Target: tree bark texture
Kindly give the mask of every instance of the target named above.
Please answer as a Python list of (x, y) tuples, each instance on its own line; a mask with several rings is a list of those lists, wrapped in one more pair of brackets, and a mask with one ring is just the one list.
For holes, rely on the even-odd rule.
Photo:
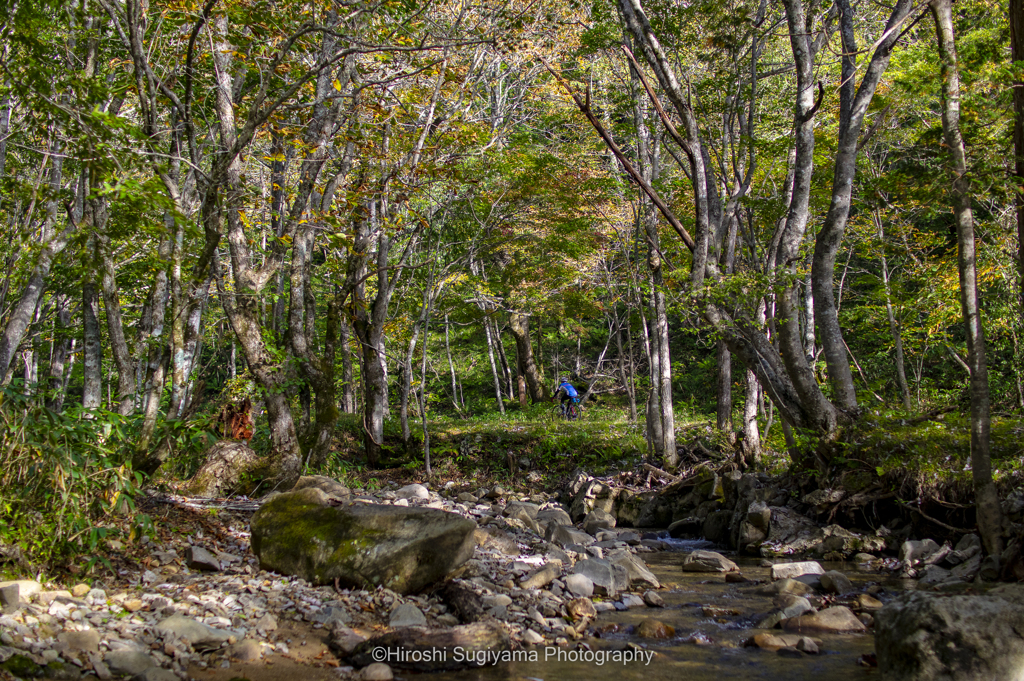
[(953, 25), (951, 0), (932, 0), (930, 7), (936, 26), (942, 85), (942, 121), (944, 142), (950, 156), (953, 205), (957, 231), (960, 298), (966, 333), (970, 371), (971, 417), (971, 460), (977, 511), (977, 522), (986, 551), (991, 555), (1000, 556), (1003, 544), (1002, 516), (997, 491), (992, 477), (990, 449), (990, 399), (985, 340), (978, 297), (976, 250), (973, 217), (971, 205), (972, 195), (963, 140), (959, 129), (960, 103), (959, 73)]
[[(1024, 318), (1024, 80), (1015, 80), (1012, 87), (1014, 116), (1013, 127), (1014, 153), (1015, 157), (1014, 170), (1015, 179), (1018, 185), (1015, 197), (1016, 209), (1016, 224), (1018, 243), (1017, 259), (1018, 287), (1019, 304), (1021, 309), (1021, 317)], [(1009, 0), (1009, 11), (1011, 54), (1011, 61), (1016, 62), (1024, 61), (1024, 0)]]
[(543, 383), (534, 358), (529, 327), (530, 319), (529, 315), (519, 312), (510, 313), (509, 330), (516, 342), (517, 354), (517, 368), (519, 375), (525, 376), (531, 401), (535, 403), (548, 400), (550, 397), (548, 389)]
[(853, 11), (848, 0), (837, 0), (842, 48), (842, 83), (840, 93), (840, 124), (830, 204), (821, 229), (815, 241), (812, 275), (815, 319), (825, 357), (836, 405), (842, 410), (851, 411), (858, 407), (851, 369), (839, 322), (833, 287), (836, 258), (839, 251), (850, 211), (861, 132), (865, 116), (900, 33), (900, 28), (913, 6), (912, 0), (898, 0), (891, 13), (882, 37), (878, 42), (859, 86), (854, 94), (857, 49), (853, 24)]
[(98, 409), (102, 403), (102, 348), (98, 318), (99, 314), (99, 294), (95, 283), (87, 279), (83, 284), (83, 358), (83, 394), (82, 405), (84, 409)]

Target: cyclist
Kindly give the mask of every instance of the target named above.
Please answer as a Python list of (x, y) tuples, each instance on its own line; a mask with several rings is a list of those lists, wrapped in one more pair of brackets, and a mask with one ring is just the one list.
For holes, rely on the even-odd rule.
[(561, 382), (556, 389), (555, 393), (555, 397), (560, 399), (560, 410), (563, 415), (566, 414), (569, 402), (578, 400), (579, 395), (576, 389), (569, 381), (568, 377), (562, 377)]

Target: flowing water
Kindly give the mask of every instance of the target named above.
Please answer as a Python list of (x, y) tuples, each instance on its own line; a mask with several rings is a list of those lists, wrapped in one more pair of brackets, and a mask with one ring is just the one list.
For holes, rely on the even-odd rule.
[[(673, 551), (640, 554), (667, 589), (659, 591), (665, 601), (664, 609), (644, 608), (600, 614), (591, 631), (603, 630), (599, 637), (584, 638), (594, 652), (588, 659), (566, 659), (574, 648), (534, 647), (537, 660), (512, 662), (453, 673), (431, 675), (429, 679), (439, 681), (725, 681), (731, 679), (755, 679), (851, 681), (877, 677), (877, 671), (857, 665), (861, 655), (874, 651), (872, 634), (815, 636), (821, 640), (820, 654), (794, 657), (742, 645), (755, 634), (771, 631), (752, 628), (753, 616), (772, 610), (772, 597), (759, 593), (764, 584), (726, 584), (722, 575), (681, 572), (680, 565), (685, 551), (711, 547), (707, 542), (673, 542)], [(666, 640), (641, 639), (632, 633), (632, 628), (647, 619), (655, 619), (675, 628), (676, 637)], [(824, 568), (841, 570), (860, 588), (880, 579), (878, 575), (858, 572), (852, 564), (822, 563)], [(770, 569), (759, 566), (760, 558), (738, 559), (746, 579), (770, 582)], [(641, 646), (646, 653), (654, 652), (653, 659), (612, 662), (607, 658), (632, 643)], [(702, 607), (712, 605), (739, 613), (716, 619), (703, 616)], [(413, 676), (396, 671), (397, 678)]]

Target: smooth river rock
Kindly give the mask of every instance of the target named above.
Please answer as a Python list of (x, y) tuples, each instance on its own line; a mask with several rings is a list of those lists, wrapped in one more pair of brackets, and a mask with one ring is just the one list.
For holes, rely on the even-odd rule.
[(903, 681), (979, 681), (1020, 679), (1024, 668), (1024, 587), (1017, 585), (1004, 585), (979, 595), (950, 595), (920, 591), (901, 595), (876, 612), (875, 643), (879, 669), (884, 678)]
[(436, 509), (362, 504), (329, 505), (327, 495), (317, 488), (308, 489), (277, 495), (259, 509), (251, 521), (251, 543), (263, 569), (300, 577), (315, 584), (326, 584), (338, 579), (343, 585), (360, 588), (386, 587), (403, 594), (416, 592), (437, 581), (469, 559), (475, 547), (473, 532), (477, 525), (471, 520)]

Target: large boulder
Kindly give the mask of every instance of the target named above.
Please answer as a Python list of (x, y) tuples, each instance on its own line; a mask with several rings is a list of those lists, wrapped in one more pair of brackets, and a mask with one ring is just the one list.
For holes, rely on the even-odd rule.
[(629, 589), (630, 581), (628, 570), (624, 566), (602, 559), (590, 558), (578, 561), (573, 567), (572, 573), (585, 575), (593, 584), (596, 593), (603, 596), (613, 596), (617, 593)]
[(625, 568), (629, 581), (629, 589), (660, 589), (660, 582), (647, 566), (642, 559), (625, 549), (618, 549), (607, 554), (606, 559), (611, 563)]
[(324, 476), (315, 475), (311, 476), (301, 476), (291, 491), (296, 491), (307, 488), (314, 487), (320, 489), (330, 497), (341, 500), (346, 499), (351, 495), (351, 490), (334, 479)]
[(299, 577), (318, 585), (338, 579), (343, 585), (361, 588), (386, 587), (400, 593), (414, 593), (439, 580), (469, 559), (473, 552), (475, 523), (460, 516), (435, 509), (361, 504), (342, 505), (330, 504), (327, 495), (319, 488), (308, 488), (278, 495), (262, 506), (252, 518), (252, 548), (260, 560), (261, 568)]
[(261, 457), (245, 442), (230, 440), (219, 440), (207, 450), (205, 462), (187, 484), (186, 489), (190, 495), (201, 497), (222, 497), (240, 494), (250, 495), (254, 493), (260, 482), (272, 474), (267, 460)]
[[(820, 547), (816, 552), (823, 555), (834, 554), (842, 554), (842, 558), (848, 558), (859, 552), (876, 553), (885, 549), (885, 539), (874, 535), (859, 534), (848, 530), (838, 525), (829, 525), (822, 530), (823, 535)], [(838, 556), (832, 555), (831, 558), (838, 558)]]
[(583, 521), (583, 527), (584, 531), (592, 535), (596, 536), (599, 531), (610, 528), (616, 527), (616, 518), (611, 514), (603, 510), (598, 508), (587, 514)]
[(886, 678), (903, 681), (979, 681), (993, 679), (1019, 679), (1024, 664), (1024, 599), (1024, 586), (1005, 585), (979, 595), (949, 595), (927, 592), (914, 592), (900, 596), (875, 613), (876, 631), (875, 642), (879, 669)]
[(769, 507), (771, 512), (770, 525), (768, 536), (761, 545), (760, 552), (765, 556), (791, 555), (809, 553), (818, 551), (824, 538), (824, 531), (808, 518), (787, 507)]
[(574, 496), (569, 513), (574, 522), (582, 520), (587, 514), (597, 508), (610, 514), (613, 512), (618, 489), (596, 479), (589, 479)]
[(735, 563), (719, 553), (713, 551), (701, 550), (694, 550), (683, 559), (682, 568), (683, 572), (699, 572), (722, 573), (739, 571), (739, 567)]

